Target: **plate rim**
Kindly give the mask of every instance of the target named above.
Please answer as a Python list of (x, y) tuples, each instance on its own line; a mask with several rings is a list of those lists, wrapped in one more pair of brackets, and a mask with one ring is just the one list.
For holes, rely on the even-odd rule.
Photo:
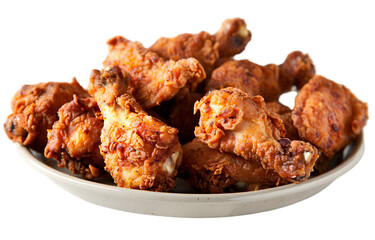
[(130, 196), (135, 199), (150, 200), (156, 200), (170, 202), (179, 202), (200, 203), (205, 202), (209, 203), (216, 202), (247, 201), (251, 198), (255, 198), (259, 197), (263, 198), (281, 196), (292, 193), (298, 192), (325, 184), (329, 184), (350, 170), (359, 162), (363, 155), (365, 147), (364, 142), (364, 135), (363, 130), (353, 143), (353, 150), (345, 159), (345, 160), (335, 167), (327, 172), (301, 183), (292, 183), (282, 186), (254, 191), (231, 193), (185, 193), (163, 192), (157, 192), (134, 189), (130, 189), (113, 186), (76, 177), (53, 168), (44, 163), (32, 154), (29, 148), (20, 144), (16, 144), (19, 155), (33, 167), (44, 175), (55, 181), (55, 178), (69, 184), (76, 184), (76, 187), (87, 188), (94, 191), (98, 190), (110, 192), (116, 194)]

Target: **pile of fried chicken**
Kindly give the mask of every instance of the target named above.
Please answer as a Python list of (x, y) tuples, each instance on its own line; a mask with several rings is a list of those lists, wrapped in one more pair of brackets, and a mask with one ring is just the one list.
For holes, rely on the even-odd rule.
[[(226, 19), (219, 30), (212, 35), (204, 31), (197, 34), (182, 34), (172, 38), (161, 37), (148, 49), (140, 43), (117, 35), (108, 41), (109, 53), (104, 61), (102, 70), (92, 70), (88, 87), (84, 90), (74, 77), (71, 83), (53, 82), (25, 85), (16, 93), (11, 102), (12, 112), (3, 126), (10, 139), (56, 160), (59, 166), (90, 180), (110, 174), (118, 186), (127, 188), (157, 191), (169, 191), (175, 188), (177, 177), (184, 179), (199, 193), (218, 193), (256, 190), (306, 181), (313, 171), (321, 173), (327, 170), (333, 158), (357, 137), (368, 120), (368, 105), (361, 101), (346, 87), (324, 77), (316, 74), (314, 64), (308, 55), (298, 51), (290, 53), (283, 63), (262, 66), (245, 59), (235, 61), (234, 56), (242, 52), (251, 39), (251, 34), (242, 18)], [(291, 109), (278, 102), (280, 95), (296, 89), (295, 107)]]

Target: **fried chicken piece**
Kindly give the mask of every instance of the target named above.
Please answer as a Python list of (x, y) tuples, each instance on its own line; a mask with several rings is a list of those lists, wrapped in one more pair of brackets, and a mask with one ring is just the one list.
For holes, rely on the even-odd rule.
[(261, 189), (279, 185), (282, 181), (278, 173), (273, 170), (268, 169), (264, 169), (258, 161), (250, 160), (246, 160), (241, 157), (228, 153), (222, 153), (219, 151), (210, 148), (197, 138), (191, 142), (183, 145), (183, 160), (179, 172), (179, 176), (186, 178), (190, 185), (201, 192), (217, 193), (239, 191), (245, 191)]
[(51, 128), (53, 124), (58, 118), (57, 112), (60, 107), (73, 99), (73, 94), (77, 94), (79, 96), (88, 96), (88, 94), (78, 83), (74, 77), (71, 83), (59, 82), (53, 82), (41, 83), (33, 85), (24, 85), (14, 96), (11, 103), (12, 114), (9, 115), (4, 125), (5, 131), (10, 140), (29, 147), (34, 150), (42, 153), (47, 143), (47, 129)]
[(279, 86), (279, 80), (278, 76), (279, 72), (278, 68), (275, 64), (270, 64), (265, 66), (261, 66), (247, 60), (230, 60), (214, 70), (206, 86), (205, 92), (217, 89), (220, 89), (228, 87), (233, 87), (238, 88), (245, 92), (251, 96), (260, 95), (264, 97), (266, 101), (276, 101), (283, 92), (281, 90)]
[(245, 21), (239, 18), (235, 18), (233, 19), (228, 19), (223, 22), (221, 28), (213, 35), (203, 31), (197, 34), (193, 34), (185, 33), (172, 38), (161, 37), (149, 48), (165, 59), (179, 60), (179, 59), (192, 57), (197, 59), (203, 66), (208, 77), (219, 61), (219, 59), (231, 57), (243, 51), (247, 44), (251, 39), (251, 32), (247, 28)]
[(70, 102), (63, 105), (58, 112), (59, 119), (53, 124), (52, 129), (48, 130), (48, 142), (45, 149), (45, 156), (57, 160), (59, 167), (69, 168), (73, 174), (79, 174), (88, 179), (92, 179), (101, 175), (104, 171), (104, 160), (99, 150), (101, 129), (103, 128), (103, 120), (96, 117), (101, 114), (95, 100), (91, 97), (81, 99), (76, 95), (74, 95), (74, 99)]
[(195, 102), (199, 100), (203, 95), (199, 93), (188, 93), (188, 94), (175, 97), (171, 106), (169, 115), (168, 124), (178, 129), (179, 131), (179, 139), (182, 144), (192, 141), (195, 137), (194, 132), (195, 127), (198, 125), (199, 119), (199, 114), (194, 114), (194, 106)]
[[(187, 86), (193, 91), (196, 87), (206, 76), (203, 68), (197, 60), (193, 58), (183, 59), (176, 61), (172, 60), (166, 61), (153, 52), (144, 48), (141, 43), (129, 41), (125, 37), (117, 36), (108, 41), (109, 49), (109, 53), (104, 63), (104, 67), (114, 65), (118, 66), (131, 75), (131, 79), (128, 80), (129, 84), (127, 94), (133, 95), (143, 108), (147, 109), (160, 104), (163, 101), (169, 100), (177, 94), (181, 88)], [(91, 86), (89, 91), (93, 93)]]
[(292, 118), (294, 125), (297, 128), (300, 138), (310, 142), (319, 148), (328, 159), (332, 158), (335, 154), (342, 150), (359, 135), (362, 129), (366, 124), (368, 117), (368, 104), (361, 101), (347, 88), (330, 80), (318, 75), (311, 79), (298, 93), (295, 100), (295, 106), (292, 113)]
[(171, 59), (176, 61), (182, 59), (192, 57), (196, 59), (200, 62), (204, 69), (207, 75), (211, 72), (217, 60), (219, 59), (218, 44), (215, 44), (215, 37), (206, 32), (203, 31), (197, 34), (189, 34), (187, 33), (179, 35), (173, 38), (167, 38), (163, 37), (158, 39), (150, 48), (150, 50), (156, 52), (160, 56), (167, 60)]
[(165, 191), (172, 189), (175, 185), (175, 177), (182, 158), (182, 149), (177, 137), (178, 130), (168, 126), (159, 120), (152, 117), (143, 111), (141, 107), (131, 95), (126, 94), (127, 88), (126, 84), (131, 76), (123, 72), (117, 67), (113, 67), (100, 72), (94, 69), (91, 75), (95, 77), (94, 85), (96, 89), (95, 93), (95, 97), (104, 119), (104, 126), (102, 130), (100, 150), (105, 160), (105, 169), (111, 174), (118, 186), (122, 187), (146, 190)]
[(285, 137), (292, 140), (298, 140), (299, 138), (297, 129), (294, 127), (293, 122), (291, 117), (292, 113), (292, 110), (287, 106), (275, 101), (276, 102), (267, 102), (266, 105), (267, 109), (271, 112), (277, 113), (282, 121), (285, 127), (286, 132)]
[(199, 125), (195, 130), (195, 135), (202, 140), (211, 148), (226, 152), (233, 153), (248, 160), (256, 160), (260, 162), (265, 169), (272, 169), (279, 173), (281, 177), (289, 181), (295, 182), (299, 182), (307, 180), (318, 156), (318, 150), (309, 143), (301, 141), (292, 141), (284, 137), (285, 135), (285, 128), (282, 121), (277, 114), (267, 111), (264, 100), (261, 96), (255, 96), (251, 97), (242, 91), (236, 88), (226, 88), (224, 89), (212, 91), (195, 104), (194, 111), (200, 110), (200, 115)]
[(299, 51), (294, 51), (288, 55), (286, 59), (283, 64), (279, 65), (280, 71), (280, 82), (283, 83), (280, 87), (286, 86), (282, 91), (289, 91), (289, 87), (291, 84), (296, 86), (298, 90), (302, 88), (311, 78), (315, 76), (315, 67), (311, 59), (308, 54), (304, 54)]
[(232, 19), (227, 19), (222, 23), (221, 27), (215, 34), (215, 40), (218, 44), (220, 58), (227, 57), (231, 57), (242, 52), (245, 48), (248, 43), (251, 39), (251, 32), (247, 28), (246, 22), (240, 18), (236, 18)]
[(259, 65), (248, 60), (229, 60), (213, 71), (211, 77), (206, 86), (205, 91), (207, 92), (211, 90), (219, 89), (229, 87), (237, 87), (251, 96), (260, 95), (267, 101), (265, 102), (277, 101), (281, 94), (290, 91), (293, 85), (296, 84), (300, 85), (315, 73), (315, 69), (310, 58), (300, 52), (290, 53), (282, 65), (270, 64), (263, 66)]

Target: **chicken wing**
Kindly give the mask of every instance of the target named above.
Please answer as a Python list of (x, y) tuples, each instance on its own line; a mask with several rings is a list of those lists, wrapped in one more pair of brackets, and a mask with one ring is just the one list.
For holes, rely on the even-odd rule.
[(208, 146), (198, 139), (195, 139), (191, 142), (183, 145), (183, 160), (179, 172), (179, 176), (185, 178), (193, 188), (197, 189), (201, 192), (220, 193), (224, 192), (245, 191), (261, 189), (276, 186), (283, 182), (278, 173), (273, 170), (268, 169), (264, 169), (258, 161), (246, 160), (241, 157), (228, 153), (221, 153), (220, 151), (209, 148)]
[(176, 95), (181, 88), (187, 86), (193, 90), (206, 76), (203, 68), (199, 62), (193, 58), (183, 59), (176, 61), (172, 60), (166, 61), (160, 57), (155, 52), (145, 49), (140, 42), (132, 42), (121, 36), (116, 36), (108, 41), (109, 49), (109, 53), (103, 64), (107, 66), (115, 65), (130, 73), (131, 77), (128, 88), (127, 94), (133, 95), (143, 108), (147, 109), (160, 104), (163, 101), (169, 100)]
[(101, 129), (103, 128), (103, 120), (96, 117), (101, 114), (95, 100), (91, 97), (87, 98), (80, 98), (76, 95), (74, 95), (74, 99), (70, 102), (63, 105), (58, 112), (59, 120), (54, 123), (52, 129), (48, 130), (48, 142), (45, 149), (45, 156), (48, 158), (53, 158), (57, 160), (59, 167), (69, 168), (74, 174), (78, 173), (84, 177), (90, 179), (100, 176), (104, 171), (104, 160), (99, 150)]
[(175, 184), (175, 177), (182, 158), (182, 150), (177, 136), (178, 130), (168, 126), (159, 120), (152, 117), (143, 111), (141, 107), (132, 96), (126, 94), (127, 90), (126, 82), (128, 82), (130, 76), (122, 71), (117, 67), (113, 67), (100, 72), (94, 69), (91, 76), (94, 77), (95, 97), (104, 119), (104, 126), (102, 130), (100, 150), (105, 160), (105, 169), (111, 174), (118, 186), (122, 187), (147, 190), (163, 191), (167, 191), (173, 188)]
[(57, 112), (60, 107), (73, 99), (73, 94), (77, 94), (79, 96), (89, 96), (88, 94), (79, 84), (74, 77), (72, 83), (58, 82), (41, 83), (34, 85), (24, 85), (14, 96), (11, 103), (12, 114), (9, 115), (4, 125), (5, 130), (9, 138), (13, 141), (22, 144), (42, 153), (47, 143), (47, 129), (50, 129), (55, 121), (58, 120)]
[(261, 95), (267, 102), (276, 101), (282, 93), (290, 91), (294, 84), (302, 85), (308, 79), (315, 74), (315, 69), (309, 56), (305, 55), (299, 52), (290, 53), (282, 65), (270, 64), (262, 66), (247, 60), (230, 60), (214, 70), (206, 86), (206, 92), (227, 87), (235, 87), (240, 89), (252, 96)]
[(318, 156), (318, 150), (309, 143), (301, 141), (292, 141), (284, 137), (285, 135), (285, 128), (282, 121), (277, 114), (269, 112), (266, 108), (264, 100), (261, 96), (255, 96), (251, 97), (242, 91), (236, 88), (226, 88), (224, 89), (212, 91), (195, 104), (194, 112), (200, 110), (200, 115), (199, 125), (195, 130), (195, 135), (202, 140), (211, 148), (218, 149), (225, 152), (233, 153), (248, 160), (254, 159), (260, 162), (265, 169), (272, 169), (279, 173), (281, 177), (289, 181), (296, 182), (307, 180)]
[(292, 118), (294, 125), (297, 128), (300, 138), (310, 142), (319, 148), (328, 159), (332, 158), (334, 155), (340, 151), (359, 135), (362, 129), (366, 124), (368, 117), (368, 109), (367, 104), (361, 101), (348, 89), (344, 86), (318, 75), (311, 79), (298, 93), (295, 100), (295, 106), (292, 113)]
[(157, 40), (150, 48), (150, 49), (158, 54), (165, 59), (169, 59), (178, 60), (184, 58), (194, 57), (201, 63), (205, 70), (207, 75), (210, 75), (220, 58), (224, 58), (231, 57), (243, 51), (247, 44), (251, 39), (251, 32), (247, 28), (245, 21), (239, 18), (235, 18), (233, 19), (228, 19), (224, 21), (220, 29), (213, 35), (203, 31), (197, 34), (191, 34), (187, 33), (179, 35), (173, 38), (167, 38), (163, 37)]

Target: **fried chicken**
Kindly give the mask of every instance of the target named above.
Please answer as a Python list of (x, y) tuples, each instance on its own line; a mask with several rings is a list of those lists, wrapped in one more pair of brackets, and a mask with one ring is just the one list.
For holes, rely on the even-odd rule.
[(91, 75), (94, 79), (95, 97), (104, 119), (104, 126), (102, 130), (100, 150), (105, 160), (105, 169), (111, 174), (118, 186), (123, 187), (136, 189), (162, 191), (167, 191), (171, 189), (175, 186), (175, 177), (182, 158), (182, 150), (177, 136), (178, 130), (168, 126), (159, 120), (148, 115), (141, 107), (131, 95), (126, 94), (127, 90), (126, 84), (131, 76), (123, 72), (117, 67), (112, 67), (100, 72), (94, 69)]
[(243, 51), (248, 43), (251, 39), (251, 32), (247, 28), (245, 21), (239, 18), (235, 18), (233, 19), (228, 19), (223, 22), (221, 28), (213, 35), (203, 31), (197, 34), (193, 34), (185, 33), (172, 38), (161, 37), (149, 48), (165, 59), (179, 60), (180, 59), (192, 57), (197, 59), (203, 66), (208, 77), (220, 59), (231, 57)]
[(222, 24), (220, 29), (214, 34), (215, 40), (218, 44), (220, 58), (227, 57), (231, 57), (242, 52), (245, 48), (248, 43), (251, 39), (251, 32), (247, 28), (246, 22), (240, 18), (235, 18), (231, 19), (226, 19)]
[[(160, 104), (162, 101), (166, 101), (172, 98), (185, 86), (193, 91), (197, 86), (206, 76), (203, 68), (199, 62), (193, 58), (183, 59), (176, 61), (172, 60), (166, 61), (160, 57), (155, 52), (145, 49), (140, 42), (132, 42), (121, 36), (116, 36), (108, 41), (109, 49), (109, 53), (104, 63), (104, 67), (114, 65), (118, 66), (131, 75), (131, 79), (128, 80), (129, 84), (127, 94), (133, 95), (142, 107), (147, 109)], [(93, 92), (90, 86), (90, 92)]]
[(368, 109), (367, 104), (361, 101), (348, 89), (344, 86), (318, 75), (311, 79), (298, 93), (295, 100), (295, 106), (292, 113), (293, 124), (297, 128), (300, 138), (310, 142), (319, 148), (328, 159), (332, 158), (334, 155), (340, 151), (359, 135), (362, 129), (366, 124), (368, 117)]
[(284, 137), (285, 135), (285, 128), (282, 121), (277, 114), (267, 111), (264, 100), (261, 96), (255, 96), (251, 97), (242, 91), (236, 88), (226, 88), (224, 89), (212, 91), (195, 104), (194, 111), (200, 110), (200, 115), (199, 125), (195, 130), (195, 135), (206, 143), (210, 148), (217, 149), (224, 152), (233, 153), (248, 160), (256, 160), (260, 162), (264, 168), (276, 170), (282, 178), (294, 182), (299, 182), (307, 180), (318, 156), (318, 150), (309, 143), (301, 141), (292, 141)]
[(305, 55), (300, 52), (290, 53), (282, 65), (270, 64), (263, 66), (259, 65), (248, 60), (229, 60), (213, 71), (211, 77), (208, 82), (205, 89), (206, 93), (207, 91), (229, 87), (237, 87), (251, 96), (260, 95), (267, 101), (265, 102), (277, 101), (281, 94), (290, 91), (294, 84), (302, 85), (307, 79), (315, 74), (315, 69), (309, 56)]
[(228, 153), (221, 153), (220, 151), (209, 148), (208, 146), (198, 139), (195, 139), (191, 142), (183, 145), (183, 150), (184, 154), (182, 163), (179, 172), (179, 176), (186, 178), (190, 185), (201, 192), (217, 193), (239, 191), (257, 190), (279, 185), (282, 181), (278, 173), (273, 170), (268, 169), (264, 169), (258, 161), (250, 160), (246, 160), (241, 157)]
[(73, 94), (77, 94), (79, 96), (88, 96), (88, 94), (78, 83), (74, 77), (72, 83), (58, 82), (53, 82), (41, 83), (33, 85), (24, 85), (14, 96), (11, 103), (12, 114), (9, 115), (4, 125), (4, 128), (9, 138), (13, 141), (29, 147), (32, 149), (42, 153), (47, 143), (47, 129), (52, 128), (53, 123), (58, 119), (57, 110), (64, 104), (72, 100), (73, 98)]
[(294, 51), (288, 55), (283, 64), (279, 65), (280, 72), (280, 76), (279, 76), (281, 84), (281, 88), (285, 87), (282, 91), (289, 91), (289, 85), (296, 85), (297, 89), (301, 89), (311, 78), (315, 76), (315, 67), (311, 59), (308, 54), (304, 54), (299, 51)]
[(298, 140), (299, 138), (297, 129), (294, 127), (293, 122), (291, 117), (292, 113), (292, 110), (287, 106), (275, 101), (276, 102), (267, 102), (266, 105), (267, 109), (271, 112), (277, 113), (282, 121), (285, 127), (286, 132), (285, 137), (292, 140)]
[(260, 95), (264, 97), (268, 101), (276, 101), (283, 92), (281, 90), (279, 86), (278, 69), (277, 65), (270, 64), (265, 66), (261, 66), (247, 60), (230, 60), (214, 70), (206, 86), (205, 92), (207, 92), (211, 90), (220, 89), (228, 87), (233, 87), (238, 88), (245, 92), (251, 96)]
[(69, 168), (73, 174), (80, 174), (87, 179), (91, 179), (100, 176), (104, 171), (104, 160), (99, 150), (101, 129), (103, 128), (103, 120), (96, 117), (101, 114), (95, 100), (91, 97), (81, 99), (76, 95), (74, 95), (74, 99), (70, 102), (63, 105), (58, 112), (59, 119), (53, 124), (52, 129), (48, 130), (48, 142), (45, 151), (45, 156), (48, 158), (53, 158), (57, 160), (59, 167)]

